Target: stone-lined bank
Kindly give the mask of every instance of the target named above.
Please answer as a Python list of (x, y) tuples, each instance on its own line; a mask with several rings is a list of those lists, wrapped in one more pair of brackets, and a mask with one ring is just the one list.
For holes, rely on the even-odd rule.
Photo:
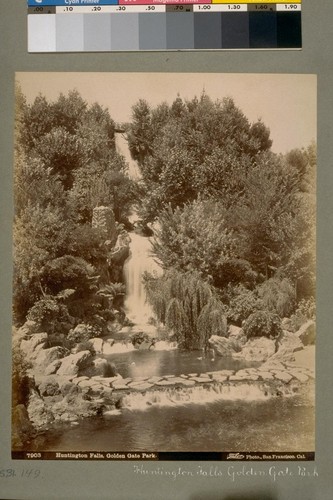
[(294, 366), (290, 363), (268, 362), (257, 368), (250, 368), (237, 371), (227, 370), (214, 371), (206, 373), (194, 373), (177, 376), (171, 375), (135, 378), (109, 377), (95, 376), (91, 377), (83, 376), (36, 375), (32, 381), (34, 388), (31, 395), (28, 411), (31, 422), (37, 427), (43, 427), (55, 421), (67, 421), (75, 423), (81, 418), (100, 414), (124, 407), (131, 407), (133, 403), (133, 396), (137, 395), (140, 399), (134, 400), (134, 405), (140, 401), (141, 407), (156, 404), (181, 404), (185, 402), (202, 403), (216, 399), (243, 399), (248, 401), (283, 396), (291, 396), (299, 393), (303, 387), (310, 396), (313, 385), (314, 373), (308, 368)]
[[(307, 365), (297, 365), (295, 358), (301, 353), (314, 349), (314, 325), (310, 322), (295, 333), (284, 331), (277, 340), (261, 338), (245, 340), (241, 328), (234, 327), (230, 329), (228, 338), (212, 336), (210, 342), (214, 352), (212, 356), (240, 358), (249, 361), (260, 363), (259, 367), (245, 368), (237, 371), (223, 370), (189, 374), (126, 378), (116, 373), (116, 368), (106, 359), (97, 355), (104, 355), (111, 350), (116, 352), (129, 346), (111, 342), (98, 338), (90, 339), (96, 355), (88, 350), (74, 352), (59, 346), (49, 347), (47, 333), (35, 333), (30, 336), (23, 332), (17, 332), (17, 338), (22, 352), (31, 365), (29, 372), (30, 382), (28, 408), (21, 405), (15, 411), (19, 429), (32, 424), (35, 429), (42, 429), (58, 421), (75, 423), (82, 418), (106, 414), (127, 407), (145, 409), (150, 405), (180, 404), (189, 402), (198, 404), (220, 399), (251, 401), (283, 396), (291, 396), (300, 393), (308, 398), (309, 404), (313, 404), (314, 382), (314, 371)], [(131, 349), (142, 348), (132, 345)]]

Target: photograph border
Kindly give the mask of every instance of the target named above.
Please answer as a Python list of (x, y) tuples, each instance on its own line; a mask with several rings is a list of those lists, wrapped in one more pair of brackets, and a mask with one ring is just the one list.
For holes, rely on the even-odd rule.
[[(295, 500), (330, 500), (332, 488), (331, 462), (332, 438), (331, 426), (333, 403), (329, 381), (332, 376), (331, 296), (333, 287), (331, 258), (332, 252), (332, 202), (333, 172), (331, 166), (333, 154), (332, 133), (333, 89), (333, 69), (330, 3), (326, 0), (302, 0), (303, 51), (199, 53), (191, 52), (135, 54), (72, 54), (32, 55), (26, 53), (26, 0), (0, 0), (1, 15), (0, 26), (5, 42), (0, 48), (3, 71), (0, 78), (1, 124), (0, 146), (2, 177), (0, 202), (1, 242), (1, 350), (3, 358), (0, 365), (2, 385), (0, 452), (1, 465), (0, 492), (8, 499), (71, 498), (74, 486), (76, 498), (112, 498), (119, 500), (132, 498), (195, 499), (276, 499), (289, 500), (291, 493)], [(280, 475), (274, 481), (268, 472), (275, 464), (251, 464), (253, 472), (243, 473), (241, 464), (232, 464), (238, 474), (234, 483), (228, 476), (228, 471), (223, 465), (223, 477), (213, 477), (214, 461), (208, 469), (207, 476), (194, 475), (197, 463), (177, 464), (179, 473), (175, 479), (158, 475), (134, 473), (133, 463), (106, 462), (88, 463), (27, 461), (14, 463), (10, 458), (10, 411), (11, 285), (12, 268), (11, 257), (11, 227), (13, 214), (12, 187), (14, 92), (14, 72), (19, 71), (67, 71), (144, 71), (191, 72), (233, 72), (312, 73), (318, 75), (318, 157), (317, 290), (318, 314), (317, 319), (318, 339), (317, 346), (316, 461), (310, 469), (305, 463), (303, 471), (289, 464), (279, 466)], [(154, 463), (146, 462), (146, 470), (153, 470)], [(256, 474), (261, 469), (268, 474)], [(162, 464), (167, 469), (171, 467), (168, 463)]]

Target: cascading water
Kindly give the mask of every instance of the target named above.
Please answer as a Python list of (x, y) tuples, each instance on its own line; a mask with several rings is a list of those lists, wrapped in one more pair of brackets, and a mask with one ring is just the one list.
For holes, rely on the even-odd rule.
[(122, 408), (130, 410), (148, 410), (151, 406), (162, 407), (168, 406), (199, 405), (205, 405), (219, 400), (228, 401), (262, 401), (266, 400), (270, 397), (274, 397), (274, 393), (269, 393), (267, 388), (260, 385), (248, 383), (229, 385), (215, 383), (204, 386), (199, 386), (192, 388), (175, 388), (158, 391), (146, 391), (144, 394), (136, 392), (126, 395), (122, 400)]
[(130, 255), (124, 266), (124, 275), (126, 286), (126, 293), (125, 308), (127, 313), (127, 317), (136, 325), (143, 327), (149, 325), (151, 319), (154, 315), (151, 307), (147, 300), (146, 294), (142, 280), (144, 272), (155, 273), (159, 274), (161, 269), (155, 261), (151, 254), (151, 243), (149, 238), (140, 235), (133, 232), (129, 234), (131, 239), (130, 246)]
[[(151, 328), (149, 326), (150, 320), (154, 315), (151, 307), (147, 301), (146, 294), (142, 280), (144, 272), (156, 273), (161, 274), (161, 268), (154, 260), (151, 254), (151, 244), (150, 239), (134, 232), (130, 233), (131, 240), (130, 245), (130, 255), (124, 266), (124, 278), (126, 286), (126, 294), (125, 307), (128, 319), (145, 331)], [(138, 180), (142, 177), (137, 164), (131, 157), (126, 137), (120, 133), (116, 133), (115, 138), (117, 152), (124, 157), (128, 165), (127, 175), (131, 180)], [(138, 220), (135, 210), (129, 218), (132, 223)]]
[(115, 133), (115, 139), (116, 149), (117, 153), (123, 156), (126, 161), (128, 165), (128, 169), (127, 174), (129, 178), (133, 180), (137, 180), (141, 178), (141, 174), (138, 166), (136, 162), (131, 157), (131, 156), (126, 138), (123, 133)]

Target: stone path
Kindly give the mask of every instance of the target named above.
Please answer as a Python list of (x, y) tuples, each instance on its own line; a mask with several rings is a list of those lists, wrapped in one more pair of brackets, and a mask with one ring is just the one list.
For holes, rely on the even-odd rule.
[(111, 392), (115, 391), (138, 392), (144, 392), (152, 390), (159, 390), (172, 387), (185, 388), (215, 383), (233, 383), (273, 382), (275, 381), (280, 383), (287, 384), (291, 382), (300, 383), (310, 382), (315, 377), (314, 370), (298, 366), (293, 363), (284, 363), (276, 362), (274, 363), (266, 363), (257, 368), (253, 368), (243, 369), (238, 371), (226, 370), (213, 371), (205, 373), (192, 373), (187, 375), (183, 374), (179, 376), (170, 375), (147, 377), (129, 378), (113, 377), (105, 378), (97, 376), (91, 378), (85, 377), (81, 377), (73, 378), (71, 381), (83, 389), (90, 389), (94, 394), (105, 390)]

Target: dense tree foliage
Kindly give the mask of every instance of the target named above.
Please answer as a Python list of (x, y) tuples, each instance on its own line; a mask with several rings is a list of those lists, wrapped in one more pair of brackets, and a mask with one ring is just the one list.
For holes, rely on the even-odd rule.
[(112, 208), (117, 222), (125, 221), (135, 196), (135, 186), (126, 174), (125, 160), (115, 150), (115, 125), (108, 111), (97, 104), (88, 105), (76, 90), (60, 96), (55, 102), (50, 102), (41, 94), (29, 106), (19, 87), (16, 93), (15, 154), (15, 171), (14, 176), (15, 194), (14, 253), (14, 309), (15, 321), (19, 324), (28, 318), (38, 322), (45, 331), (54, 331), (55, 324), (59, 324), (59, 331), (68, 329), (76, 323), (83, 320), (92, 321), (95, 316), (103, 312), (103, 300), (98, 293), (99, 289), (107, 284), (108, 252), (103, 234), (96, 228), (91, 227), (93, 209), (97, 206), (108, 206)]
[(201, 279), (200, 274), (194, 271), (183, 273), (172, 270), (165, 273), (162, 278), (155, 277), (148, 274), (145, 275), (146, 287), (149, 299), (158, 320), (164, 323), (169, 330), (173, 333), (180, 346), (185, 349), (201, 349), (207, 347), (209, 337), (213, 334), (226, 334), (226, 320), (224, 316), (224, 308), (221, 302), (217, 299), (215, 291), (208, 283)]
[[(265, 322), (269, 315), (289, 316), (296, 310), (300, 301), (313, 299), (315, 292), (315, 180), (316, 150), (313, 144), (306, 149), (296, 149), (283, 156), (274, 154), (271, 150), (272, 141), (268, 129), (261, 120), (251, 124), (230, 97), (214, 103), (204, 92), (200, 97), (185, 101), (179, 95), (171, 105), (162, 104), (153, 109), (142, 99), (133, 108), (133, 120), (128, 129), (129, 146), (133, 157), (138, 162), (142, 175), (143, 196), (140, 210), (143, 218), (149, 221), (158, 220), (154, 249), (155, 254), (164, 269), (167, 283), (174, 278), (168, 272), (175, 270), (185, 277), (192, 272), (199, 273), (200, 279), (214, 288), (216, 296), (224, 306), (229, 319), (239, 324), (256, 311), (264, 311)], [(169, 309), (180, 319), (184, 311), (173, 298)], [(161, 299), (156, 290), (152, 301), (158, 304)], [(163, 287), (163, 277), (158, 285)]]
[(115, 150), (115, 125), (108, 111), (97, 104), (88, 105), (75, 90), (51, 103), (40, 94), (32, 104), (28, 104), (23, 94), (17, 88), (15, 134), (15, 250), (14, 307), (16, 322), (21, 323), (28, 317), (37, 321), (46, 328), (52, 323), (52, 329), (68, 329), (80, 320), (90, 321), (94, 318), (112, 318), (110, 311), (115, 305), (120, 306), (124, 291), (122, 285), (110, 281), (108, 250), (104, 237), (98, 229), (90, 227), (95, 206), (111, 206), (117, 222), (127, 222), (128, 213), (135, 206), (144, 226), (155, 221), (153, 252), (165, 272), (162, 276), (145, 275), (148, 296), (158, 320), (163, 322), (184, 348), (205, 348), (211, 334), (226, 335), (226, 320), (240, 325), (247, 320), (249, 335), (275, 335), (279, 328), (279, 318), (292, 317), (295, 324), (312, 315), (315, 293), (315, 183), (316, 149), (314, 143), (306, 149), (295, 149), (284, 155), (273, 154), (269, 129), (261, 120), (251, 123), (230, 97), (214, 102), (204, 93), (187, 101), (178, 96), (171, 104), (162, 103), (153, 108), (141, 98), (133, 107), (132, 121), (125, 125), (130, 153), (139, 166), (141, 177), (135, 182), (128, 177), (125, 161)]
[[(146, 191), (142, 214), (150, 221), (169, 202), (173, 208), (197, 198), (199, 194), (203, 197), (214, 193), (218, 196), (235, 191), (235, 181), (240, 164), (245, 168), (258, 153), (268, 150), (272, 142), (269, 137), (269, 131), (260, 121), (252, 125), (229, 97), (214, 103), (204, 92), (200, 97), (185, 102), (178, 96), (170, 107), (163, 103), (155, 109), (150, 109), (149, 104), (142, 100), (133, 107), (133, 121), (129, 128), (128, 135), (130, 150), (134, 159), (138, 161), (141, 170)], [(234, 169), (231, 173), (229, 167)]]

